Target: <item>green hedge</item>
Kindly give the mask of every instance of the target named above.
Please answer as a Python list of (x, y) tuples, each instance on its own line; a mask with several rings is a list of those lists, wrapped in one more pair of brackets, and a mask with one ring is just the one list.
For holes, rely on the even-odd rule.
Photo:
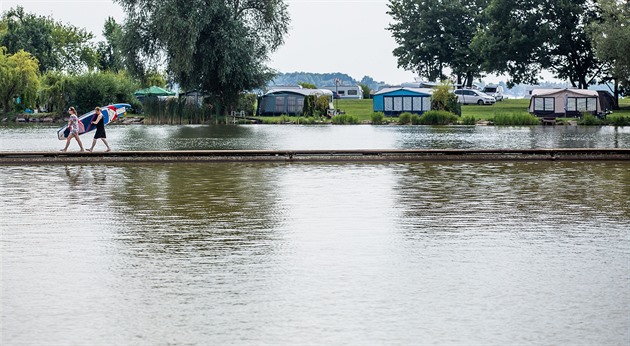
[(419, 124), (424, 125), (441, 125), (458, 124), (458, 116), (450, 112), (446, 111), (435, 110), (431, 110), (424, 113), (419, 118)]
[(511, 114), (501, 113), (495, 115), (493, 120), (494, 125), (503, 126), (529, 125), (536, 125), (540, 124), (540, 119), (530, 114)]

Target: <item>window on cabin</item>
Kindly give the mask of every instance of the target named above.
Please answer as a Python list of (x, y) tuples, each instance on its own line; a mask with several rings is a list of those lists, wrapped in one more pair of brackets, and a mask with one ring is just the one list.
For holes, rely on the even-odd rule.
[(590, 98), (582, 97), (580, 98), (576, 97), (569, 97), (567, 101), (567, 111), (591, 112), (597, 110), (596, 103), (598, 98)]
[(348, 90), (348, 93), (346, 93), (350, 96), (354, 96), (358, 95), (358, 94), (357, 90)]
[(431, 110), (431, 101), (430, 97), (422, 97), (422, 102), (423, 104), (422, 109), (423, 111), (427, 111)]
[(387, 111), (392, 111), (393, 109), (393, 98), (391, 97), (384, 97), (384, 110)]
[(540, 97), (535, 97), (534, 102), (534, 110), (537, 111), (555, 111), (555, 98), (551, 97), (550, 98)]
[(403, 106), (402, 110), (405, 111), (412, 111), (412, 97), (403, 97)]
[(285, 111), (284, 107), (285, 103), (285, 97), (279, 97), (277, 96), (275, 100), (276, 100), (276, 104), (275, 111), (277, 113), (284, 113)]
[(287, 113), (296, 113), (298, 112), (297, 105), (297, 98), (294, 96), (289, 96), (291, 97), (287, 97)]
[(421, 110), (422, 104), (422, 97), (413, 97), (413, 110)]
[(403, 106), (402, 98), (400, 97), (395, 97), (393, 98), (394, 102), (394, 111), (402, 111), (402, 104)]

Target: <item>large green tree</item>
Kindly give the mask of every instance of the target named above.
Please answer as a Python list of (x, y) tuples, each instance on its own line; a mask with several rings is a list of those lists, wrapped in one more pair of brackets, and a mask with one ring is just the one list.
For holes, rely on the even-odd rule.
[(13, 54), (7, 54), (7, 47), (0, 47), (0, 109), (5, 113), (11, 110), (14, 98), (19, 97), (23, 105), (34, 107), (37, 90), (39, 86), (39, 68), (37, 59), (27, 52), (21, 50)]
[(125, 9), (128, 14), (125, 27), (124, 51), (130, 70), (140, 76), (152, 68), (165, 66), (171, 78), (186, 89), (198, 89), (213, 95), (225, 111), (236, 104), (240, 92), (264, 86), (273, 75), (265, 65), (270, 53), (281, 45), (288, 30), (289, 19), (286, 4), (280, 0), (117, 0)]
[(106, 71), (118, 72), (125, 69), (125, 64), (122, 48), (123, 31), (121, 26), (115, 21), (113, 17), (108, 17), (104, 25), (103, 34), (105, 41), (99, 43), (97, 47), (99, 60), (98, 61), (99, 69)]
[(477, 35), (473, 45), (484, 61), (484, 69), (489, 72), (506, 73), (512, 78), (508, 84), (521, 83), (538, 83), (542, 70), (549, 70), (559, 79), (567, 80), (575, 87), (586, 88), (600, 74), (602, 66), (595, 57), (587, 31), (587, 25), (597, 17), (597, 6), (590, 0), (491, 0), (485, 11), (487, 18), (487, 24)]
[(24, 12), (23, 8), (19, 6), (5, 12), (0, 19), (5, 29), (0, 32), (0, 46), (6, 46), (9, 54), (13, 54), (21, 50), (29, 52), (39, 61), (39, 67), (41, 72), (57, 70), (75, 73), (96, 67), (97, 61), (97, 54), (90, 41), (94, 37), (91, 33), (73, 26), (56, 22), (50, 18)]
[(483, 23), (481, 14), (486, 5), (487, 0), (390, 0), (388, 14), (392, 16), (393, 22), (388, 28), (399, 46), (392, 52), (398, 59), (398, 66), (412, 71), (429, 80), (438, 80), (446, 78), (445, 71), (448, 67), (457, 78), (459, 84), (465, 80), (467, 85), (471, 85), (473, 78), (480, 76), (482, 60), (471, 50), (471, 43), (478, 29)]
[(605, 63), (607, 75), (601, 79), (605, 82), (612, 81), (614, 86), (613, 91), (616, 100), (618, 100), (620, 93), (630, 91), (630, 2), (622, 2), (614, 0), (599, 0), (601, 11), (601, 19), (591, 23), (590, 31), (594, 48), (598, 58)]

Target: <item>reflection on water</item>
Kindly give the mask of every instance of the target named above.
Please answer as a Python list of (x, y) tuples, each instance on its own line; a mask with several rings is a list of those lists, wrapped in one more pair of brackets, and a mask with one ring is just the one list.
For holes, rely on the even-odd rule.
[(629, 163), (512, 162), (504, 163), (267, 164), (259, 163), (80, 165), (74, 166), (5, 166), (0, 171), (0, 211), (2, 271), (1, 344), (305, 344), (415, 344), (419, 343), (458, 344), (628, 344), (630, 340), (630, 293), (628, 249), (630, 222)]
[[(340, 126), (258, 125), (236, 126), (112, 126), (107, 129), (108, 140), (116, 150), (138, 150), (269, 149), (437, 149), (451, 148), (455, 149), (552, 148), (630, 148), (630, 127), (539, 126), (523, 127), (456, 126)], [(28, 126), (18, 127), (0, 126), (0, 151), (55, 150), (63, 146), (56, 138), (55, 128), (43, 126)], [(79, 149), (75, 146), (71, 150)]]

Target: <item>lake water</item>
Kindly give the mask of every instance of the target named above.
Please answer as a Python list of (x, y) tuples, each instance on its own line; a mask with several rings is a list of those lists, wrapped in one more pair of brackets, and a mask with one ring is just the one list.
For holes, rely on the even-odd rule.
[[(520, 149), (539, 148), (630, 148), (630, 127), (539, 126), (525, 127), (461, 126), (372, 126), (368, 125), (354, 126), (272, 125), (216, 126), (193, 125), (189, 126), (130, 126), (107, 126), (107, 137), (114, 150), (177, 150), (200, 149), (280, 149), (284, 150), (315, 149), (439, 149), (452, 148), (465, 149), (472, 148), (479, 149), (516, 148)], [(33, 125), (6, 126), (0, 126), (0, 151), (45, 151), (62, 149), (65, 143), (56, 138), (56, 127)], [(87, 144), (91, 143), (93, 134), (82, 135), (82, 140)], [(73, 141), (69, 150), (78, 150), (78, 145)], [(104, 149), (104, 145), (99, 142), (97, 150)]]
[[(630, 163), (626, 162), (533, 162), (345, 163), (203, 163), (0, 166), (1, 345), (50, 344), (106, 345), (341, 344), (525, 344), (626, 345), (630, 343)], [(333, 127), (266, 126), (210, 127), (146, 127), (108, 127), (108, 136), (115, 149), (276, 149), (458, 147), (509, 147), (629, 147), (629, 131), (621, 129), (531, 128), (518, 129), (343, 126)], [(0, 128), (1, 150), (56, 150), (59, 143), (47, 127)]]

